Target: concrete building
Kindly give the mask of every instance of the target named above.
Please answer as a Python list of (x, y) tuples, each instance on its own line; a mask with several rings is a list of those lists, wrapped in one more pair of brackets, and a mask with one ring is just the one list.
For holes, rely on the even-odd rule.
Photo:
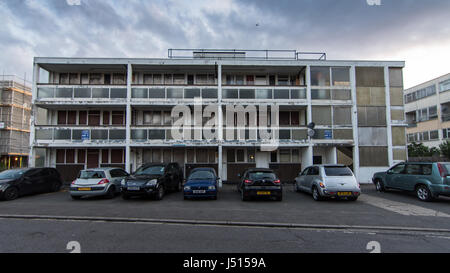
[(31, 98), (32, 96), (31, 89), (31, 83), (16, 76), (8, 75), (4, 75), (0, 77), (0, 169), (5, 169), (23, 167), (28, 165), (29, 140), (30, 128)]
[[(237, 181), (239, 173), (249, 167), (272, 167), (284, 181), (291, 181), (305, 167), (314, 163), (344, 163), (352, 166), (360, 182), (368, 183), (373, 172), (386, 169), (397, 161), (407, 160), (403, 96), (402, 61), (374, 61), (326, 60), (326, 54), (304, 53), (293, 50), (169, 50), (168, 58), (155, 59), (107, 58), (57, 58), (35, 57), (34, 62), (33, 93), (33, 108), (30, 165), (51, 166), (58, 168), (67, 180), (73, 179), (78, 170), (88, 167), (107, 166), (120, 166), (131, 172), (144, 162), (179, 162), (187, 172), (197, 166), (211, 166), (217, 169), (223, 181)], [(174, 136), (173, 126), (185, 115), (174, 115), (174, 106), (182, 107), (186, 114), (199, 112), (204, 114), (192, 118), (192, 124), (184, 124), (183, 139)], [(256, 126), (267, 117), (270, 133), (279, 135), (273, 141), (268, 143)], [(214, 140), (201, 135), (202, 125), (208, 124), (208, 116), (216, 121)], [(260, 110), (267, 104), (270, 112), (251, 113), (251, 108)], [(313, 137), (306, 125), (315, 123)], [(244, 111), (230, 112), (227, 107), (236, 109), (245, 106)], [(205, 115), (210, 105), (218, 111)]]
[(450, 138), (450, 91), (450, 73), (405, 90), (405, 96), (404, 94), (406, 119), (408, 124), (407, 133), (407, 143), (418, 142), (430, 147), (437, 147), (445, 140)]

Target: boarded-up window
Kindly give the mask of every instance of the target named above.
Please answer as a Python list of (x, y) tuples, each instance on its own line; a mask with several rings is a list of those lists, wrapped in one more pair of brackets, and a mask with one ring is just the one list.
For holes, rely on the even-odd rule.
[(386, 127), (360, 127), (359, 129), (358, 127), (359, 141), (359, 145), (370, 146), (386, 146), (387, 144), (387, 131)]
[(312, 121), (317, 125), (331, 125), (331, 107), (329, 106), (312, 106)]
[(208, 162), (208, 153), (207, 155), (208, 150), (206, 149), (197, 149), (196, 152), (196, 162), (199, 163), (204, 163)]
[(390, 87), (399, 87), (403, 88), (403, 81), (402, 68), (389, 68), (389, 81)]
[(124, 123), (124, 112), (122, 111), (112, 111), (112, 124), (115, 125), (123, 125)]
[(403, 106), (403, 88), (393, 87), (391, 87), (390, 90), (390, 104), (394, 106)]
[(88, 120), (88, 125), (92, 126), (96, 126), (100, 125), (100, 111), (89, 111)]
[(111, 163), (123, 163), (123, 150), (121, 149), (112, 149), (111, 152)]
[(103, 111), (103, 125), (109, 125), (110, 121), (110, 112), (108, 111)]
[(407, 160), (407, 150), (405, 149), (393, 149), (393, 160), (403, 160), (403, 161)]
[(84, 149), (80, 149), (79, 151), (78, 149), (77, 162), (80, 163), (84, 164), (85, 162), (85, 151)]
[(109, 150), (107, 149), (103, 149), (102, 152), (102, 163), (109, 163)]
[(57, 122), (58, 125), (62, 125), (67, 124), (67, 118), (66, 120), (67, 111), (58, 111)]
[(392, 127), (392, 144), (395, 146), (402, 146), (406, 144), (406, 139), (405, 128), (403, 127)]
[(386, 107), (358, 107), (358, 126), (386, 126)]
[(80, 81), (79, 74), (75, 73), (70, 73), (69, 76), (70, 79), (69, 80), (70, 84), (80, 84)]
[(82, 125), (86, 125), (87, 121), (87, 111), (79, 111), (79, 124)]
[(392, 111), (391, 109), (391, 120), (403, 120), (405, 119), (404, 115), (404, 111), (402, 110), (397, 110), (393, 109)]
[(383, 87), (385, 86), (384, 77), (384, 68), (382, 67), (356, 67), (356, 86), (359, 87)]
[(63, 149), (57, 149), (56, 152), (56, 163), (65, 163), (65, 150)]
[(67, 125), (68, 124), (76, 124), (76, 111), (68, 111)]
[(350, 106), (334, 106), (333, 109), (333, 121), (334, 125), (352, 125), (351, 108)]
[(388, 148), (386, 147), (359, 147), (359, 155), (360, 165), (361, 167), (372, 166), (389, 166), (388, 159)]
[(67, 149), (66, 152), (66, 163), (75, 163), (75, 150), (73, 149)]

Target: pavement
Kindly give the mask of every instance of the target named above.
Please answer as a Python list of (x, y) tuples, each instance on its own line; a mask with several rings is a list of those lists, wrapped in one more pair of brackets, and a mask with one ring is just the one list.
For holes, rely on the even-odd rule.
[(68, 252), (65, 245), (72, 240), (79, 242), (85, 252), (369, 252), (367, 244), (373, 241), (379, 243), (383, 252), (450, 252), (450, 198), (442, 197), (434, 202), (427, 203), (419, 201), (414, 194), (396, 191), (381, 193), (375, 191), (373, 185), (362, 185), (362, 194), (356, 202), (342, 200), (314, 201), (310, 195), (294, 192), (292, 185), (285, 185), (283, 202), (264, 200), (242, 202), (234, 185), (224, 185), (219, 194), (218, 200), (184, 200), (181, 193), (168, 193), (161, 202), (143, 198), (127, 200), (117, 197), (113, 199), (93, 198), (74, 201), (66, 191), (22, 197), (11, 202), (0, 202), (0, 252)]

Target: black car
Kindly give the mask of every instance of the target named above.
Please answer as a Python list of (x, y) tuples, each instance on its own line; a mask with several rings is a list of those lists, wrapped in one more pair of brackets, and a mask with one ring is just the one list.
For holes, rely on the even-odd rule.
[(280, 180), (272, 170), (267, 168), (252, 168), (245, 171), (238, 186), (238, 190), (241, 194), (242, 201), (246, 201), (251, 199), (253, 197), (274, 197), (278, 201), (282, 201), (282, 186)]
[(161, 200), (167, 191), (181, 191), (183, 180), (183, 173), (178, 163), (152, 163), (150, 164), (144, 164), (139, 168), (130, 176), (122, 180), (121, 185), (121, 190), (123, 199), (128, 199), (132, 196), (147, 196), (156, 198), (157, 200)]
[(12, 200), (24, 195), (47, 192), (54, 192), (59, 191), (63, 181), (58, 171), (54, 168), (24, 168), (20, 169), (16, 169), (6, 170), (0, 173), (0, 198), (3, 200)]

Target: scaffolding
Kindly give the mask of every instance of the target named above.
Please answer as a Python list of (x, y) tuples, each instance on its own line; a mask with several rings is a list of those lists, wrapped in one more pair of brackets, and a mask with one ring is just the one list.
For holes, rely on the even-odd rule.
[(0, 78), (0, 169), (6, 169), (18, 167), (23, 167), (27, 165), (29, 149), (30, 120), (31, 110), (31, 100), (32, 96), (31, 89), (31, 83), (25, 79), (12, 75), (1, 75)]

